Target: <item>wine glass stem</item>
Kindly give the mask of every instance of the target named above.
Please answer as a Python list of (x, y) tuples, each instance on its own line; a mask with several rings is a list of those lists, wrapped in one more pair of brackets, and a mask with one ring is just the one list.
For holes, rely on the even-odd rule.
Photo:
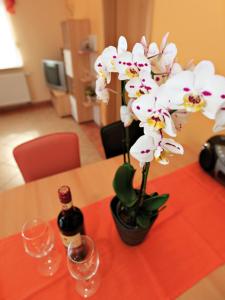
[(88, 279), (83, 279), (77, 280), (76, 290), (82, 297), (87, 298), (94, 294), (97, 290), (99, 285), (99, 279), (96, 273), (94, 276)]
[(54, 275), (56, 271), (57, 271), (61, 261), (61, 255), (54, 247), (47, 255), (39, 259), (39, 264), (38, 268), (40, 273), (45, 276), (50, 276)]

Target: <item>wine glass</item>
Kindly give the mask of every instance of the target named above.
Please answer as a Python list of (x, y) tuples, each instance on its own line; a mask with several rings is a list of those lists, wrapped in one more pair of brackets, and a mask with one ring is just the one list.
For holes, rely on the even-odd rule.
[(72, 241), (69, 245), (67, 253), (67, 262), (69, 271), (72, 277), (76, 279), (76, 290), (82, 297), (87, 298), (94, 294), (97, 290), (100, 282), (98, 269), (99, 265), (99, 256), (94, 241), (90, 237), (85, 235), (81, 235), (81, 245), (77, 246), (77, 241)]
[(48, 223), (38, 218), (29, 221), (24, 224), (22, 228), (22, 235), (25, 252), (31, 256), (39, 259), (38, 270), (42, 275), (47, 276), (52, 276), (57, 270), (61, 261), (61, 257), (58, 252), (54, 248), (54, 234), (52, 229)]

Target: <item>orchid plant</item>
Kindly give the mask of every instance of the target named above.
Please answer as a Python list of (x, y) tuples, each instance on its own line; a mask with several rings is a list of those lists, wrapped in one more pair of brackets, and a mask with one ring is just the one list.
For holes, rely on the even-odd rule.
[[(166, 42), (170, 33), (166, 33), (159, 48), (155, 42), (148, 44), (144, 36), (140, 42), (135, 44), (131, 52), (127, 50), (127, 40), (122, 36), (118, 39), (118, 48), (111, 46), (106, 48), (97, 59), (95, 63), (95, 69), (97, 73), (96, 90), (97, 98), (105, 102), (109, 101), (109, 91), (106, 86), (110, 81), (112, 72), (118, 73), (118, 78), (121, 82), (122, 103), (120, 112), (121, 120), (124, 124), (126, 141), (126, 155), (124, 155), (124, 163), (116, 172), (113, 184), (115, 192), (121, 203), (121, 209), (125, 221), (131, 225), (147, 228), (151, 223), (152, 218), (163, 208), (169, 196), (168, 194), (160, 195), (156, 193), (146, 195), (146, 183), (151, 160), (155, 160), (164, 165), (169, 164), (168, 153), (183, 154), (185, 149), (173, 139), (186, 121), (189, 114), (201, 111), (208, 119), (215, 119), (214, 132), (225, 129), (225, 77), (215, 74), (215, 68), (211, 61), (204, 60), (195, 65), (191, 61), (185, 70), (176, 62), (177, 48), (175, 44)], [(144, 133), (130, 149), (129, 145), (129, 133), (127, 129), (133, 120), (139, 120)], [(133, 179), (135, 171), (130, 162), (130, 154), (139, 161), (142, 169), (142, 182), (139, 190), (133, 189)], [(128, 97), (126, 102), (126, 91)]]

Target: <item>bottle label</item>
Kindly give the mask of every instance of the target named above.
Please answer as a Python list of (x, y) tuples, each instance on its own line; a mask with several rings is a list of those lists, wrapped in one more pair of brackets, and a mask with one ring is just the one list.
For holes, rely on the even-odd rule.
[(79, 247), (82, 243), (81, 237), (80, 233), (75, 234), (77, 235), (71, 236), (66, 236), (62, 234), (61, 235), (62, 241), (65, 247), (68, 247), (71, 242), (73, 241), (75, 247)]
[(71, 202), (65, 203), (61, 203), (62, 205), (62, 210), (67, 210), (71, 208), (72, 206), (72, 200)]

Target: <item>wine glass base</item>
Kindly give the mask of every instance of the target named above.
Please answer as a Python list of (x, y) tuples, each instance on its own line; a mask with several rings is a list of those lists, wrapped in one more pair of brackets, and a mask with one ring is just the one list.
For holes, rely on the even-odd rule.
[(95, 294), (99, 287), (100, 283), (99, 273), (97, 272), (96, 274), (89, 279), (87, 280), (77, 280), (76, 283), (76, 290), (78, 294), (84, 298), (87, 298)]
[(53, 248), (51, 252), (46, 256), (39, 259), (38, 270), (39, 273), (44, 276), (52, 276), (55, 274), (59, 267), (61, 262), (62, 256)]

